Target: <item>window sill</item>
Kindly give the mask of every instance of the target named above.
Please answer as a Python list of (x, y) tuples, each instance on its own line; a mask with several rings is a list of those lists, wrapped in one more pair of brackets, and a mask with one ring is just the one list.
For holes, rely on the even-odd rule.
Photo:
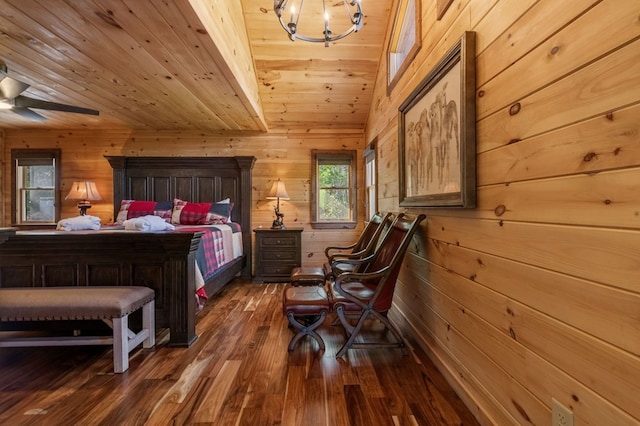
[(357, 226), (357, 222), (311, 222), (312, 228), (317, 229), (352, 229)]

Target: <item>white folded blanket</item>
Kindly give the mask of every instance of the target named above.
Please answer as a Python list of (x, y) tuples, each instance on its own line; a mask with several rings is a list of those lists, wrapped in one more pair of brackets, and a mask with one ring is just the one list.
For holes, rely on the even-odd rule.
[(99, 217), (88, 215), (84, 215), (60, 220), (57, 224), (57, 230), (69, 231), (80, 230), (96, 230), (100, 229), (101, 224), (101, 220)]
[(175, 226), (167, 222), (162, 218), (158, 216), (152, 215), (147, 215), (139, 217), (125, 220), (123, 224), (125, 229), (125, 230), (142, 231), (154, 231), (175, 230)]

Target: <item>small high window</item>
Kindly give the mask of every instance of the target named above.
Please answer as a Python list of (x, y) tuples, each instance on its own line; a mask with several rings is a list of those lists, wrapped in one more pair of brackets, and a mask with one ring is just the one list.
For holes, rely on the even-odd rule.
[(313, 161), (312, 180), (312, 227), (317, 228), (354, 228), (356, 224), (357, 213), (356, 208), (356, 151), (347, 150), (341, 151), (328, 151), (312, 150)]
[(377, 211), (377, 176), (376, 159), (375, 142), (372, 142), (365, 150), (363, 155), (365, 163), (365, 172), (366, 216), (367, 220), (373, 216)]
[(421, 36), (420, 1), (412, 0), (399, 0), (398, 3), (392, 32), (387, 51), (388, 68), (387, 89), (387, 95), (389, 95), (417, 53), (421, 46)]
[(11, 219), (13, 225), (50, 225), (58, 222), (60, 214), (60, 184), (59, 171), (60, 149), (16, 149), (11, 151), (12, 159), (12, 212)]

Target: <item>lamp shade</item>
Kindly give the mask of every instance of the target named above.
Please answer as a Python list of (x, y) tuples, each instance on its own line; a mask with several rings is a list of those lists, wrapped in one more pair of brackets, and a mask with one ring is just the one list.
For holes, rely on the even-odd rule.
[(83, 200), (81, 201), (101, 200), (102, 198), (99, 193), (96, 186), (95, 182), (91, 181), (75, 181), (72, 186), (68, 194), (64, 199), (73, 200)]
[(288, 200), (290, 199), (286, 191), (285, 183), (279, 179), (274, 182), (272, 187), (266, 199), (279, 199)]

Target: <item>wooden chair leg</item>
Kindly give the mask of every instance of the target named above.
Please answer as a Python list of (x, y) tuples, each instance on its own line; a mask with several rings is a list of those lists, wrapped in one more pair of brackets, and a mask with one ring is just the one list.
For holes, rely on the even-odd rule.
[(335, 322), (334, 320), (334, 325), (338, 323), (342, 325), (346, 332), (348, 336), (349, 335), (353, 334), (354, 327), (348, 320), (348, 316), (342, 307), (338, 307), (336, 310), (337, 316)]
[(388, 318), (386, 314), (375, 313), (377, 318), (385, 325), (386, 330), (389, 330), (393, 334), (397, 344), (393, 345), (402, 349), (404, 355), (408, 355), (406, 340), (404, 338), (398, 330), (391, 322)]
[[(337, 353), (335, 357), (341, 357), (351, 348), (357, 349), (364, 348), (387, 347), (392, 347), (401, 348), (404, 355), (408, 355), (405, 340), (395, 327), (384, 314), (368, 309), (364, 310), (358, 320), (355, 326), (351, 325), (347, 320), (348, 316), (341, 307), (337, 307), (336, 311), (341, 324), (344, 326), (347, 337), (346, 341)], [(370, 315), (380, 320), (385, 327), (385, 331), (389, 331), (393, 334), (395, 342), (386, 343), (374, 342), (357, 342), (358, 336), (366, 320), (371, 319)]]
[[(355, 326), (352, 326), (348, 329), (345, 327), (348, 337), (346, 341), (336, 355), (337, 358), (342, 357), (347, 351), (350, 348), (354, 345), (356, 339), (370, 312), (369, 310), (364, 310), (362, 313)], [(344, 322), (346, 322), (346, 317), (345, 312), (338, 309), (338, 315), (342, 318), (344, 318)]]

